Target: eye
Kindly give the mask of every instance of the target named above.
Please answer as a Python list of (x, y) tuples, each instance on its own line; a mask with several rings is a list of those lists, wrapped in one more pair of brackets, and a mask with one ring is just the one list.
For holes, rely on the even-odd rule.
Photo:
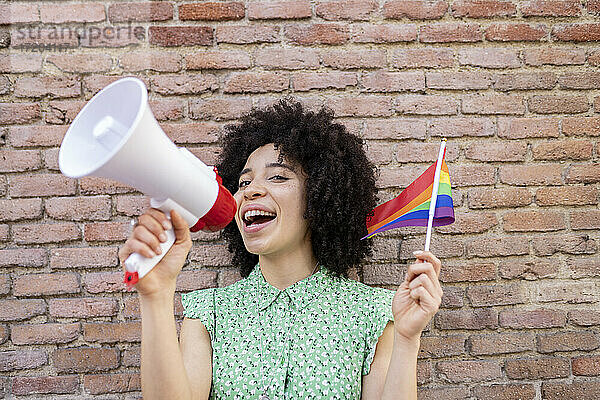
[(251, 182), (247, 180), (243, 180), (239, 182), (238, 187), (238, 188), (242, 188), (246, 186)]
[(288, 180), (288, 178), (280, 175), (275, 175), (270, 178), (270, 179), (277, 180)]

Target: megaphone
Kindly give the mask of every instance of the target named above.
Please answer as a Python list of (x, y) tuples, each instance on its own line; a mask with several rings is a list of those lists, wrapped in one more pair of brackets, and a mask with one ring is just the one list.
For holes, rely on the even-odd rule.
[[(222, 229), (232, 220), (237, 208), (234, 198), (224, 186), (215, 168), (209, 167), (184, 148), (177, 147), (162, 130), (153, 115), (148, 103), (147, 88), (138, 78), (128, 77), (113, 82), (96, 94), (81, 110), (71, 124), (61, 144), (58, 158), (61, 172), (68, 177), (77, 178), (91, 175), (116, 180), (136, 188), (151, 197), (151, 206), (160, 209), (169, 216), (170, 210), (176, 210), (186, 221), (193, 232), (201, 230), (216, 231)], [(161, 243), (162, 253), (148, 259), (135, 252), (125, 262), (125, 282), (130, 288), (149, 272), (164, 256), (176, 240), (172, 229), (167, 232), (168, 241)]]

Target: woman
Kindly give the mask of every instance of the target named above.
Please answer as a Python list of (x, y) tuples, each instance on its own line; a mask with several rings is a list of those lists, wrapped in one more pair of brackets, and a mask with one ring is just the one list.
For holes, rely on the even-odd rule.
[(365, 219), (376, 204), (375, 169), (365, 156), (361, 140), (347, 132), (344, 126), (333, 121), (333, 114), (324, 108), (317, 113), (305, 111), (300, 103), (286, 99), (265, 110), (254, 110), (237, 124), (226, 127), (219, 169), (225, 186), (234, 194), (238, 207), (235, 219), (223, 232), (243, 279), (228, 287), (199, 290), (182, 296), (185, 317), (178, 342), (173, 311), (176, 278), (191, 247), (188, 226), (176, 212), (171, 213), (171, 221), (160, 211), (152, 209), (140, 217), (137, 227), (118, 254), (122, 262), (134, 251), (151, 257), (172, 223), (178, 240), (159, 264), (137, 284), (142, 317), (142, 386), (145, 399), (269, 398), (312, 399), (416, 399), (416, 365), (420, 334), (440, 306), (442, 291), (439, 281), (440, 261), (429, 252), (420, 252), (397, 291), (371, 287), (346, 278), (348, 269), (359, 264), (370, 254), (371, 240), (360, 240), (366, 233)]

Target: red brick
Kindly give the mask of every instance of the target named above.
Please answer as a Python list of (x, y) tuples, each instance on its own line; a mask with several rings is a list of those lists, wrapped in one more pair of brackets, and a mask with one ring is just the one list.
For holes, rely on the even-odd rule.
[(498, 75), (494, 84), (494, 88), (501, 91), (522, 90), (547, 89), (551, 89), (555, 87), (557, 82), (556, 74), (549, 72), (538, 72), (536, 73), (528, 73), (506, 74)]
[(47, 254), (47, 250), (42, 248), (38, 249), (32, 249), (20, 248), (18, 249), (10, 249), (0, 250), (0, 266), (5, 267), (17, 266), (18, 267), (41, 267), (47, 264), (48, 259)]
[(535, 25), (524, 23), (494, 23), (486, 28), (485, 36), (488, 41), (538, 41), (546, 38), (549, 32), (546, 25), (539, 24)]
[(28, 97), (39, 98), (48, 96), (50, 98), (60, 98), (79, 97), (81, 94), (81, 83), (79, 77), (49, 76), (43, 76), (39, 77), (23, 77), (18, 79), (15, 84), (14, 93), (15, 97)]
[(137, 3), (133, 2), (119, 3), (113, 3), (108, 6), (108, 17), (111, 22), (124, 22), (135, 21), (139, 22), (162, 21), (173, 19), (173, 4), (167, 1), (156, 1), (148, 3), (142, 2)]
[(42, 68), (42, 56), (37, 54), (17, 53), (6, 54), (0, 55), (0, 73), (13, 73), (36, 72), (40, 72)]
[(441, 329), (455, 329), (476, 330), (487, 329), (485, 328), (495, 329), (498, 325), (498, 318), (497, 311), (490, 308), (481, 308), (477, 309), (439, 310), (434, 319), (436, 328)]
[(494, 285), (484, 285), (468, 287), (466, 293), (471, 305), (475, 307), (483, 307), (499, 305), (509, 305), (522, 303), (526, 303), (526, 297), (524, 287), (518, 284), (500, 285), (496, 284)]
[(564, 41), (583, 42), (596, 41), (600, 40), (600, 24), (596, 23), (581, 23), (577, 24), (560, 24), (554, 25), (552, 32), (552, 37), (556, 40)]
[(515, 255), (524, 255), (529, 253), (529, 244), (520, 237), (499, 237), (501, 238), (487, 237), (489, 238), (478, 239), (474, 239), (466, 244), (468, 256), (485, 257), (501, 257)]
[(29, 319), (35, 316), (44, 314), (46, 311), (46, 306), (43, 300), (33, 299), (26, 299), (24, 300), (0, 300), (0, 321), (17, 321)]
[(0, 200), (0, 221), (17, 221), (25, 219), (36, 219), (42, 217), (42, 206), (41, 199), (14, 199), (12, 200)]
[(121, 361), (121, 365), (124, 367), (135, 367), (139, 368), (140, 364), (141, 356), (141, 351), (140, 346), (130, 345), (124, 350), (123, 355)]
[(48, 299), (49, 312), (53, 317), (72, 318), (84, 318), (110, 316), (116, 315), (118, 309), (118, 305), (115, 299), (111, 298), (105, 298), (94, 297), (90, 298), (56, 299)]
[(555, 328), (565, 327), (566, 321), (565, 311), (544, 309), (528, 310), (508, 309), (500, 312), (499, 317), (500, 326), (504, 328), (521, 329)]
[(217, 272), (209, 270), (188, 270), (180, 272), (177, 278), (177, 282), (176, 291), (182, 291), (195, 290), (205, 288), (216, 287), (217, 281)]
[(558, 83), (561, 88), (566, 89), (593, 89), (600, 85), (600, 74), (592, 71), (587, 71), (586, 73), (576, 72), (570, 73), (566, 73), (560, 76)]
[(150, 108), (151, 108), (155, 117), (159, 121), (178, 120), (183, 118), (184, 114), (184, 104), (178, 99), (174, 99), (170, 100), (159, 100), (149, 101)]
[(565, 181), (568, 183), (593, 183), (600, 182), (600, 163), (590, 164), (584, 165), (573, 165), (568, 169)]
[(61, 24), (73, 22), (80, 22), (84, 23), (104, 21), (106, 17), (105, 14), (104, 5), (95, 3), (88, 4), (40, 4), (40, 15), (42, 23), (57, 24)]
[(600, 375), (600, 356), (594, 355), (590, 356), (575, 357), (572, 361), (572, 365), (573, 375), (586, 376), (596, 376)]
[[(10, 292), (11, 286), (11, 282), (10, 275), (6, 274), (0, 274), (0, 295), (8, 294)], [(0, 334), (0, 338), (4, 335)], [(0, 341), (2, 341), (1, 338)]]
[(507, 232), (529, 232), (534, 231), (543, 232), (561, 230), (566, 229), (564, 214), (559, 212), (549, 211), (512, 211), (503, 215), (503, 229)]
[(512, 49), (500, 48), (470, 48), (466, 49), (458, 50), (458, 60), (460, 65), (476, 66), (478, 67), (498, 69), (507, 68), (517, 68), (521, 66), (521, 62), (519, 58), (518, 51)]
[(451, 383), (462, 383), (488, 381), (498, 379), (503, 376), (500, 363), (496, 361), (486, 360), (451, 360), (449, 361), (441, 361), (436, 364), (436, 369), (441, 379)]
[(389, 144), (378, 142), (372, 142), (366, 141), (366, 150), (367, 156), (370, 161), (376, 165), (380, 165), (389, 164), (394, 160), (395, 146), (390, 146)]
[[(162, 127), (165, 132), (176, 144), (217, 143), (223, 125), (212, 122), (198, 122), (200, 123), (174, 124), (162, 124)], [(133, 196), (121, 196), (117, 198), (117, 212), (129, 215), (141, 215), (144, 210), (149, 207), (149, 200), (147, 197)], [(190, 102), (190, 118), (196, 118), (191, 107), (198, 104)], [(227, 112), (226, 109), (221, 111)]]
[(146, 42), (146, 30), (143, 26), (128, 24), (127, 26), (115, 27), (104, 27), (100, 32), (100, 28), (93, 27), (89, 28), (85, 35), (81, 36), (79, 42), (80, 46), (84, 47), (99, 48), (120, 48), (128, 46), (139, 46)]
[(116, 374), (104, 374), (84, 375), (84, 387), (86, 392), (92, 395), (110, 393), (118, 393), (134, 391), (141, 391), (141, 384), (140, 375), (136, 373), (120, 373)]
[(454, 17), (483, 18), (514, 16), (516, 13), (516, 6), (510, 1), (488, 0), (457, 0), (452, 3), (451, 8), (451, 12)]
[(81, 110), (86, 103), (82, 101), (52, 101), (48, 103), (48, 108), (46, 112), (45, 119), (45, 123), (56, 124), (70, 124)]
[(52, 357), (53, 364), (56, 370), (61, 373), (68, 372), (74, 373), (104, 371), (113, 369), (119, 367), (119, 351), (115, 348), (98, 348), (80, 347), (78, 348), (59, 348), (53, 352)]
[(301, 0), (297, 1), (262, 2), (252, 2), (248, 4), (248, 20), (267, 19), (296, 19), (309, 18), (312, 16), (312, 12), (310, 2), (306, 0)]
[(534, 400), (536, 397), (536, 390), (533, 384), (495, 384), (488, 386), (477, 386), (472, 389), (476, 400), (508, 400), (512, 399), (529, 400)]
[(343, 72), (334, 71), (321, 73), (315, 72), (300, 72), (292, 76), (292, 86), (295, 91), (306, 91), (314, 89), (326, 89), (328, 88), (343, 89), (349, 86), (357, 86), (358, 80), (356, 73), (352, 72)]
[(549, 236), (534, 238), (533, 245), (536, 255), (543, 256), (549, 256), (555, 253), (560, 252), (570, 254), (594, 254), (597, 249), (597, 245), (594, 239), (592, 239), (587, 235), (581, 235), (573, 234), (571, 235)]
[(213, 31), (211, 27), (197, 26), (151, 26), (148, 31), (149, 37), (149, 43), (153, 45), (170, 47), (179, 46), (209, 46), (213, 44)]
[(477, 42), (483, 40), (483, 32), (479, 24), (455, 22), (450, 22), (446, 23), (438, 23), (421, 26), (419, 30), (419, 38), (422, 43), (438, 43), (461, 42)]
[(153, 77), (151, 83), (153, 92), (166, 96), (188, 94), (199, 94), (207, 92), (212, 92), (218, 90), (218, 80), (214, 75), (208, 74), (188, 74), (184, 75), (161, 75)]
[(389, 1), (386, 1), (383, 8), (385, 18), (392, 19), (400, 19), (405, 18), (423, 20), (440, 19), (445, 15), (448, 8), (448, 5), (446, 1), (414, 1), (393, 0)]
[(137, 72), (147, 70), (152, 70), (158, 72), (178, 72), (181, 68), (181, 57), (178, 53), (145, 50), (144, 52), (136, 51), (126, 53), (121, 55), (119, 63), (123, 70), (129, 72)]
[(141, 342), (141, 322), (119, 322), (117, 323), (83, 323), (83, 336), (85, 341), (90, 342), (108, 343), (123, 342)]
[(87, 248), (57, 248), (51, 250), (50, 267), (53, 268), (93, 268), (114, 267), (118, 265), (117, 251), (117, 247), (91, 247)]
[(46, 364), (48, 360), (47, 355), (44, 351), (36, 350), (25, 350), (21, 349), (17, 351), (8, 351), (0, 352), (0, 372), (12, 371), (13, 370), (34, 369)]
[(600, 51), (596, 50), (593, 50), (588, 53), (587, 61), (589, 65), (596, 66), (600, 65)]
[(542, 393), (543, 399), (551, 400), (574, 399), (593, 399), (600, 398), (600, 386), (597, 381), (574, 381), (571, 383), (560, 383), (546, 382), (542, 383)]
[(569, 136), (600, 136), (600, 117), (565, 117), (562, 121), (562, 131), (564, 135)]
[(130, 233), (131, 228), (129, 222), (98, 222), (94, 223), (86, 223), (84, 226), (84, 239), (89, 242), (102, 241), (117, 241), (126, 240)]
[(44, 224), (13, 225), (12, 233), (15, 242), (21, 244), (33, 244), (56, 243), (81, 239), (81, 235), (78, 226), (73, 223), (47, 223)]
[(470, 136), (474, 137), (491, 136), (495, 134), (495, 129), (493, 121), (488, 118), (478, 118), (470, 117), (468, 118), (459, 117), (455, 118), (446, 118), (432, 119), (430, 120), (428, 129), (431, 136), (448, 137), (455, 137)]
[(490, 185), (495, 183), (496, 179), (496, 166), (480, 164), (478, 165), (455, 165), (450, 167), (450, 176), (452, 176), (452, 185), (456, 187), (469, 186)]
[(252, 101), (248, 98), (227, 98), (221, 99), (215, 98), (205, 99), (191, 100), (189, 108), (190, 112), (190, 117), (194, 119), (216, 120), (216, 121), (236, 119), (249, 112), (252, 107)]
[(270, 43), (279, 42), (280, 31), (280, 27), (276, 26), (259, 26), (254, 25), (250, 26), (217, 26), (215, 35), (218, 43), (233, 43), (238, 44), (259, 43), (268, 42)]
[(499, 118), (498, 123), (498, 136), (511, 139), (520, 139), (534, 137), (559, 137), (559, 123), (558, 119), (548, 118)]
[[(187, 70), (202, 69), (200, 70), (211, 69), (245, 69), (251, 66), (250, 56), (245, 51), (204, 51), (202, 52), (197, 52), (185, 58)], [(211, 84), (215, 87), (218, 87), (218, 80)], [(211, 81), (215, 79), (212, 75)]]
[[(453, 257), (460, 257), (464, 255), (464, 244), (462, 239), (458, 237), (450, 237), (438, 235), (433, 235), (431, 242), (431, 251), (435, 254), (443, 255), (442, 258)], [(400, 250), (398, 258), (402, 260), (409, 260), (412, 262), (414, 258), (413, 250), (423, 246), (423, 238), (408, 238), (403, 240), (402, 246), (400, 246)]]
[(565, 282), (543, 281), (538, 286), (537, 291), (534, 295), (535, 300), (539, 302), (551, 302), (574, 303), (586, 303), (598, 301), (598, 296), (596, 288), (594, 284), (583, 282)]
[(579, 332), (572, 331), (568, 332), (562, 332), (538, 335), (537, 342), (538, 352), (543, 353), (551, 353), (559, 351), (574, 351), (578, 350), (583, 351), (588, 351), (595, 350), (600, 344), (600, 342), (596, 334), (592, 332)]
[(589, 211), (575, 211), (570, 214), (571, 228), (575, 230), (578, 229), (600, 229), (600, 211), (596, 210), (591, 210)]
[(43, 376), (39, 377), (27, 376), (17, 376), (12, 378), (12, 394), (21, 396), (35, 394), (60, 394), (79, 393), (79, 377), (74, 375), (68, 376)]
[(79, 43), (76, 29), (67, 29), (59, 33), (56, 27), (52, 28), (40, 28), (33, 31), (31, 35), (25, 32), (17, 30), (12, 30), (10, 40), (10, 48), (30, 50), (31, 49), (40, 50), (52, 50), (57, 49), (64, 50), (77, 47)]
[(450, 96), (430, 95), (405, 95), (397, 97), (395, 109), (402, 114), (433, 115), (441, 115), (456, 114), (458, 109), (458, 103), (456, 99)]
[(0, 150), (0, 173), (9, 172), (22, 172), (36, 170), (41, 168), (41, 160), (40, 153), (36, 150)]
[(313, 49), (293, 48), (270, 48), (266, 49), (258, 49), (253, 53), (255, 65), (269, 69), (288, 69), (292, 70), (299, 69), (315, 69), (319, 67), (320, 63), (318, 54)]
[(244, 4), (240, 2), (205, 2), (201, 3), (180, 4), (178, 10), (180, 20), (192, 20), (215, 21), (238, 20), (244, 18), (245, 14)]
[(364, 132), (362, 136), (365, 139), (393, 139), (397, 140), (406, 139), (425, 139), (426, 131), (425, 121), (410, 119), (392, 119), (375, 120), (371, 119), (366, 121)]
[(289, 86), (289, 76), (286, 74), (278, 72), (251, 72), (249, 73), (236, 73), (229, 76), (225, 82), (224, 93), (264, 93), (273, 91), (277, 92), (286, 90)]
[(372, 0), (350, 0), (342, 2), (336, 1), (326, 1), (317, 3), (315, 9), (316, 15), (326, 20), (369, 20), (370, 16), (378, 7), (377, 1)]
[(427, 86), (428, 88), (437, 89), (452, 89), (463, 90), (486, 89), (492, 85), (492, 76), (486, 72), (465, 71), (467, 72), (431, 72), (426, 74)]
[(473, 233), (481, 233), (487, 231), (498, 224), (495, 214), (491, 213), (469, 212), (465, 213), (456, 213), (455, 215), (456, 219), (454, 223), (450, 225), (436, 228), (437, 232), (444, 233), (462, 234)]
[(535, 350), (535, 336), (530, 333), (505, 333), (488, 334), (484, 335), (471, 335), (468, 340), (467, 345), (470, 354), (478, 356), (483, 355), (490, 355), (531, 351)]
[(465, 353), (465, 337), (461, 335), (447, 335), (445, 336), (422, 336), (420, 344), (419, 358), (437, 358), (460, 355)]
[(500, 181), (510, 185), (558, 185), (562, 184), (562, 165), (558, 164), (546, 164), (544, 165), (514, 165), (500, 166)]
[(85, 177), (80, 179), (79, 180), (80, 194), (85, 195), (117, 194), (122, 193), (126, 193), (135, 191), (136, 190), (124, 184), (111, 180), (103, 178), (93, 177)]
[(545, 0), (535, 0), (529, 1), (521, 5), (520, 9), (523, 16), (529, 17), (533, 16), (550, 17), (559, 17), (580, 16), (582, 11), (580, 2), (576, 0), (564, 0), (560, 1), (552, 0), (549, 1)]
[(189, 254), (189, 258), (190, 262), (202, 262), (204, 266), (229, 266), (231, 262), (231, 255), (225, 245), (215, 244), (203, 244), (193, 246)]
[(506, 374), (509, 379), (521, 379), (536, 380), (541, 379), (564, 378), (570, 375), (570, 364), (568, 359), (564, 358), (531, 358), (527, 359), (514, 359), (505, 361), (505, 370)]
[(417, 27), (413, 24), (379, 24), (375, 25), (366, 23), (368, 24), (357, 24), (352, 26), (352, 40), (357, 43), (388, 43), (409, 42), (417, 39)]
[(586, 6), (588, 13), (593, 14), (599, 14), (600, 12), (600, 1), (596, 0), (588, 0)]
[(88, 273), (83, 276), (83, 286), (90, 294), (100, 293), (121, 292), (125, 291), (125, 286), (123, 283), (123, 274), (120, 272), (100, 272), (96, 273)]
[(569, 323), (579, 326), (587, 326), (600, 325), (600, 312), (593, 310), (573, 310), (568, 312)]
[(80, 293), (79, 277), (76, 273), (52, 273), (50, 274), (38, 274), (18, 275), (14, 276), (13, 291), (16, 296), (34, 296), (73, 293)]
[(419, 72), (395, 72), (378, 71), (362, 75), (361, 80), (362, 85), (367, 92), (387, 92), (410, 91), (423, 91), (425, 88), (425, 78), (423, 73)]
[(223, 287), (228, 286), (242, 279), (242, 278), (238, 270), (224, 270), (226, 271), (222, 271), (219, 273), (218, 282), (218, 287)]
[(503, 162), (516, 161), (524, 161), (527, 154), (527, 143), (513, 142), (474, 142), (469, 145), (466, 150), (465, 153), (466, 158), (481, 161)]
[(11, 329), (11, 337), (12, 343), (17, 345), (34, 344), (63, 343), (68, 343), (78, 338), (80, 330), (80, 323), (74, 323), (66, 324), (58, 323), (46, 323), (42, 324), (29, 324), (13, 325)]
[(569, 159), (576, 160), (584, 160), (592, 158), (593, 143), (588, 141), (580, 140), (565, 140), (563, 141), (542, 143), (532, 148), (533, 158), (539, 160), (565, 160)]
[(403, 49), (394, 51), (391, 62), (393, 67), (402, 68), (444, 68), (453, 66), (455, 64), (454, 57), (454, 51), (450, 48), (435, 48), (429, 47), (427, 48)]
[(472, 95), (467, 95), (463, 97), (462, 106), (463, 113), (470, 114), (524, 114), (525, 112), (524, 98), (520, 95), (507, 94), (485, 95), (476, 94)]
[(375, 116), (388, 116), (393, 114), (391, 100), (389, 97), (377, 96), (344, 97), (334, 97), (329, 99), (328, 105), (334, 112), (337, 117), (346, 116), (354, 116), (358, 117)]
[(540, 96), (533, 96), (528, 100), (529, 110), (532, 112), (540, 114), (550, 114), (561, 113), (570, 114), (586, 112), (590, 107), (586, 96), (558, 96), (542, 95)]
[(339, 24), (324, 24), (317, 23), (310, 25), (287, 25), (284, 30), (285, 37), (295, 44), (311, 46), (314, 45), (340, 45), (346, 43), (350, 37), (350, 31), (348, 26)]
[(461, 386), (462, 387), (455, 387), (445, 386), (437, 388), (431, 388), (418, 386), (417, 391), (418, 389), (418, 399), (423, 400), (434, 400), (442, 398), (446, 400), (463, 400), (469, 398), (470, 394), (469, 388)]
[(32, 122), (40, 118), (41, 114), (41, 109), (40, 104), (34, 103), (22, 103), (13, 102), (11, 103), (0, 103), (0, 124), (23, 124)]
[(342, 51), (329, 51), (323, 52), (321, 56), (323, 61), (323, 65), (337, 69), (371, 68), (375, 68), (384, 67), (386, 63), (386, 54), (385, 50), (344, 50)]
[(551, 261), (546, 261), (542, 260), (537, 260), (531, 261), (525, 260), (505, 261), (501, 262), (498, 268), (501, 277), (505, 279), (515, 279), (515, 278), (527, 280), (536, 280), (536, 279), (552, 277), (558, 275), (558, 263)]
[(23, 24), (36, 23), (40, 21), (38, 13), (38, 4), (27, 4), (9, 3), (0, 5), (0, 25), (10, 25)]
[(571, 272), (569, 276), (575, 279), (590, 277), (595, 277), (600, 276), (600, 259), (580, 258), (567, 258), (566, 263), (568, 270)]
[(75, 194), (76, 181), (58, 174), (44, 174), (26, 175), (20, 175), (11, 177), (10, 182), (10, 195), (13, 197), (29, 197), (50, 196)]
[(581, 49), (550, 47), (544, 47), (540, 48), (531, 48), (523, 50), (523, 56), (525, 64), (534, 66), (549, 65), (577, 65), (585, 63), (585, 50)]
[[(7, 325), (0, 324), (0, 344), (1, 344), (7, 341), (9, 337), (9, 329)], [(2, 390), (1, 392), (2, 385), (0, 382), (0, 395), (2, 395)]]
[(473, 263), (463, 263), (455, 265), (451, 264), (449, 265), (445, 263), (443, 264), (439, 278), (441, 282), (447, 283), (456, 282), (464, 282), (485, 281), (494, 280), (496, 277), (496, 266), (491, 263)]
[(598, 203), (598, 192), (594, 187), (580, 186), (565, 186), (567, 187), (545, 188), (541, 188), (536, 191), (536, 204), (543, 206), (566, 205), (593, 205)]
[(78, 221), (85, 220), (108, 220), (111, 216), (111, 210), (112, 204), (109, 196), (99, 196), (89, 197), (56, 197), (45, 200), (45, 208), (48, 216), (57, 219)]
[(51, 54), (46, 57), (46, 61), (54, 65), (61, 70), (65, 72), (80, 73), (105, 72), (110, 71), (113, 65), (111, 56), (107, 54)]

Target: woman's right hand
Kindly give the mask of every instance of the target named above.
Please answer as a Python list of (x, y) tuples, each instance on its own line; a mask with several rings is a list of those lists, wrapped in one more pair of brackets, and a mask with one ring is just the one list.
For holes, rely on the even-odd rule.
[(173, 226), (175, 234), (175, 241), (173, 245), (159, 263), (134, 286), (141, 296), (150, 296), (175, 291), (176, 279), (184, 264), (192, 245), (188, 223), (175, 210), (171, 211), (171, 220), (160, 210), (152, 208), (138, 218), (138, 222), (134, 228), (129, 238), (120, 249), (118, 255), (124, 272), (125, 272), (124, 261), (133, 253), (139, 253), (145, 257), (152, 257), (160, 251), (160, 243), (166, 240), (165, 231)]

